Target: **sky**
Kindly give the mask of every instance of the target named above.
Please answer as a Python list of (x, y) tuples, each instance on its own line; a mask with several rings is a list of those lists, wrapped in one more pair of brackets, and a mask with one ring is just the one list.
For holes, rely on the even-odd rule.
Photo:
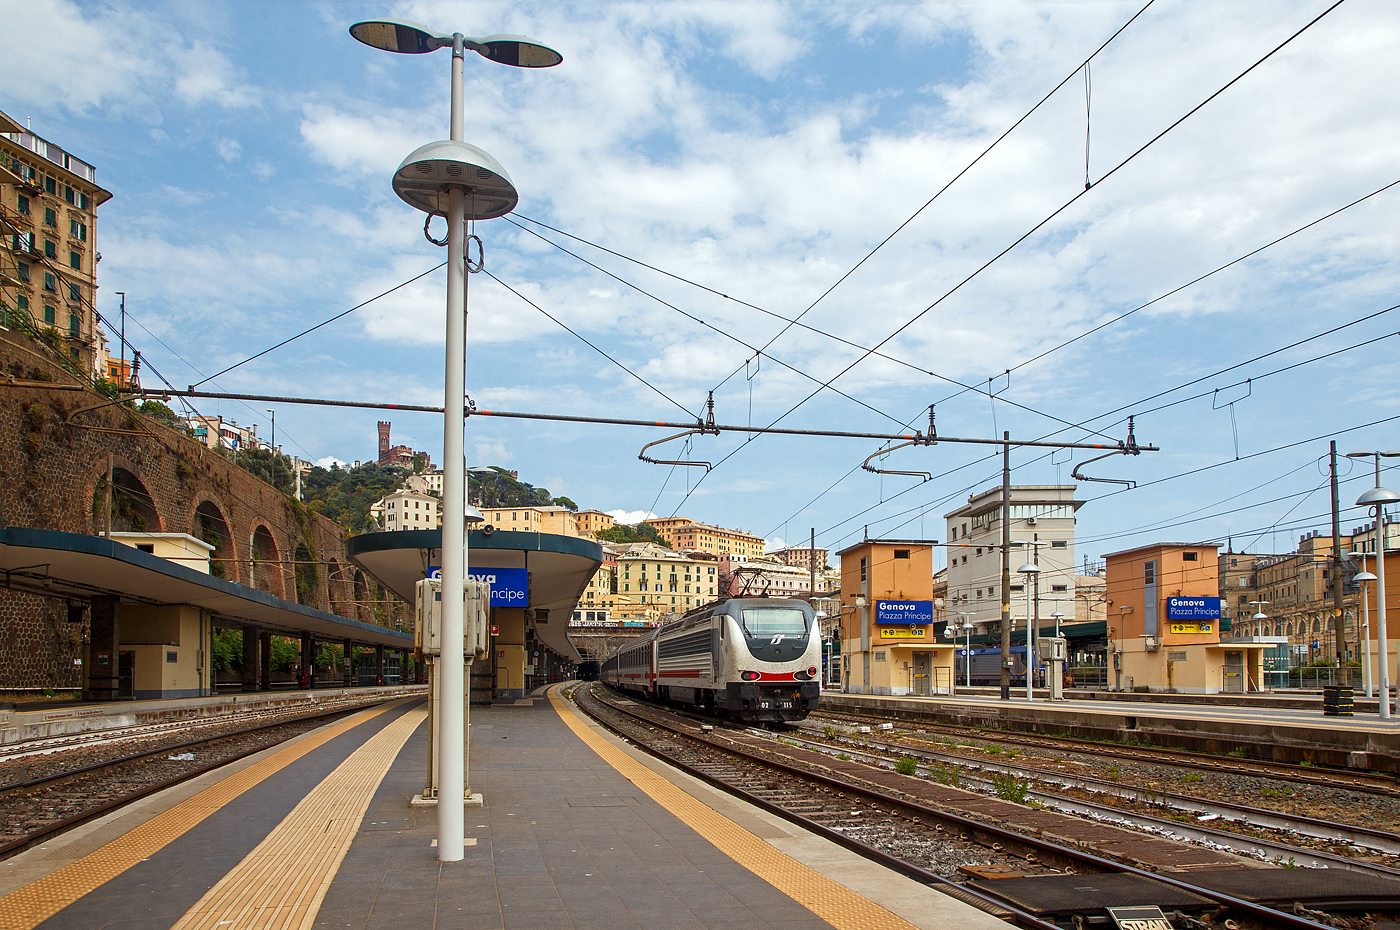
[[(1079, 483), (1078, 555), (1090, 558), (1154, 541), (1227, 542), (1237, 551), (1289, 552), (1304, 531), (1330, 528), (1326, 452), (1400, 448), (1399, 223), (1400, 123), (1400, 5), (1378, 0), (1317, 0), (852, 3), (160, 2), (0, 1), (0, 17), (13, 37), (0, 64), (0, 109), (89, 163), (112, 198), (98, 213), (99, 311), (113, 320), (125, 291), (128, 341), (143, 353), (145, 386), (195, 384), (362, 302), (358, 311), (204, 383), (203, 390), (386, 403), (442, 404), (445, 280), (445, 254), (422, 236), (423, 216), (393, 195), (389, 178), (411, 150), (448, 135), (450, 52), (397, 56), (358, 44), (347, 31), (358, 20), (395, 16), (466, 34), (522, 33), (560, 50), (564, 63), (547, 71), (508, 68), (471, 54), (466, 62), (466, 138), (502, 163), (521, 195), (514, 215), (477, 223), (486, 269), (469, 279), (467, 392), (480, 409), (693, 423), (713, 391), (715, 421), (747, 430), (679, 439), (647, 453), (715, 467), (656, 466), (637, 459), (642, 446), (678, 430), (476, 417), (467, 421), (467, 465), (499, 465), (582, 506), (636, 518), (677, 515), (761, 534), (774, 546), (816, 540), (835, 551), (869, 537), (944, 539), (943, 515), (999, 481), (999, 448), (950, 442), (898, 449), (873, 464), (932, 477), (862, 472), (879, 440), (763, 435), (761, 426), (892, 434), (927, 428), (931, 404), (940, 436), (1115, 443), (1128, 434), (1161, 450), (1095, 462), (1084, 473), (1138, 484)], [(394, 440), (443, 458), (441, 416), (276, 404), (277, 442), (287, 454), (327, 464), (375, 458), (377, 419), (392, 420)], [(1100, 452), (1013, 448), (1015, 484), (1071, 483), (1074, 466)], [(1372, 481), (1366, 463), (1342, 459), (1343, 532), (1367, 519), (1352, 502)], [(269, 431), (268, 404), (201, 399), (193, 407)]]

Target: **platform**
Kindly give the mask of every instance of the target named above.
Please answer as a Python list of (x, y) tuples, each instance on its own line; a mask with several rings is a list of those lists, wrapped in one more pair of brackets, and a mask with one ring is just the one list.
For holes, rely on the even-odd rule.
[(997, 695), (889, 696), (822, 691), (820, 710), (880, 714), (904, 718), (1096, 739), (1133, 740), (1210, 752), (1228, 752), (1247, 743), (1271, 747), (1270, 755), (1253, 757), (1400, 773), (1400, 718), (1381, 719), (1377, 716), (1326, 717), (1318, 710), (1268, 706), (1215, 705), (1141, 701), (1128, 704), (1096, 700), (1070, 699), (1052, 702), (1042, 697), (1027, 702), (1023, 691), (1004, 702)]
[(467, 810), (467, 847), (461, 863), (436, 861), (436, 812), (409, 807), (409, 798), (422, 788), (426, 736), (424, 702), (410, 699), (367, 710), (129, 807), (0, 864), (0, 930), (292, 928), (440, 928), (520, 930), (563, 928), (862, 930), (959, 926), (960, 930), (1004, 930), (1001, 920), (873, 864), (667, 767), (592, 725), (554, 695), (537, 695), (531, 701), (471, 710), (471, 790), (484, 793), (485, 807)]

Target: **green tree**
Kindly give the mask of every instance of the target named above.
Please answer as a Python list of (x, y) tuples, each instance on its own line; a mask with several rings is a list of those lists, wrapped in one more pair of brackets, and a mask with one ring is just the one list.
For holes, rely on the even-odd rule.
[(645, 522), (633, 526), (618, 524), (596, 533), (597, 539), (617, 543), (653, 542), (665, 546), (664, 540), (653, 526)]
[(552, 498), (552, 504), (565, 507), (573, 512), (577, 512), (580, 508), (576, 503), (566, 496)]
[(139, 406), (139, 412), (167, 426), (178, 429), (180, 425), (176, 414), (168, 405), (156, 400), (146, 400)]

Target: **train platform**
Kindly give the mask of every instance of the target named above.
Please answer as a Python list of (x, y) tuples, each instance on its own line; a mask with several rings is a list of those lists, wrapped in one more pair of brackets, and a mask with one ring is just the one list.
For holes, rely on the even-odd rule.
[(437, 862), (436, 811), (409, 805), (423, 784), (427, 734), (425, 701), (409, 698), (364, 711), (142, 801), (0, 863), (0, 930), (339, 928), (415, 927), (466, 930), (554, 930), (558, 928), (644, 928), (655, 930), (946, 928), (998, 930), (1000, 919), (891, 872), (689, 777), (636, 750), (577, 714), (554, 690), (516, 703), (471, 709), (470, 789), (484, 795), (484, 806), (467, 810), (467, 846), (463, 862)]
[(1400, 717), (1383, 720), (1374, 715), (1324, 716), (1321, 710), (1258, 704), (1192, 704), (1160, 702), (1112, 703), (1104, 700), (1071, 698), (1051, 702), (1045, 695), (1028, 701), (1023, 690), (1004, 702), (997, 694), (961, 694), (926, 697), (875, 695), (822, 691), (820, 710), (860, 713), (1096, 739), (1129, 740), (1211, 752), (1227, 752), (1252, 745), (1270, 753), (1251, 757), (1400, 773)]

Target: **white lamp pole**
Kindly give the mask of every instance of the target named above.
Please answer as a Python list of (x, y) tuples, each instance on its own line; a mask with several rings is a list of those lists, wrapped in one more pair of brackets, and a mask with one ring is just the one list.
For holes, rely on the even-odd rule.
[(1363, 687), (1368, 698), (1374, 695), (1370, 666), (1371, 658), (1369, 612), (1367, 582), (1376, 580), (1377, 576), (1366, 570), (1365, 553), (1353, 551), (1352, 555), (1360, 557), (1362, 570), (1352, 577), (1361, 587), (1362, 600), (1361, 621), (1359, 626), (1363, 647)]
[(452, 48), (450, 140), (421, 146), (401, 164), (394, 177), (394, 191), (414, 208), (447, 218), (448, 275), (446, 305), (446, 337), (441, 569), (442, 592), (441, 633), (444, 650), (439, 666), (438, 860), (459, 862), (464, 856), (464, 804), (466, 797), (466, 726), (465, 659), (451, 658), (464, 642), (463, 596), (467, 563), (464, 434), (465, 406), (466, 272), (466, 221), (501, 216), (513, 210), (519, 196), (502, 166), (484, 151), (463, 141), (464, 55), (467, 48), (500, 63), (523, 67), (552, 67), (563, 59), (557, 52), (521, 36), (499, 35), (474, 40), (460, 33), (444, 34), (402, 19), (361, 22), (349, 27), (352, 37), (374, 48), (406, 54), (425, 54), (441, 48)]

